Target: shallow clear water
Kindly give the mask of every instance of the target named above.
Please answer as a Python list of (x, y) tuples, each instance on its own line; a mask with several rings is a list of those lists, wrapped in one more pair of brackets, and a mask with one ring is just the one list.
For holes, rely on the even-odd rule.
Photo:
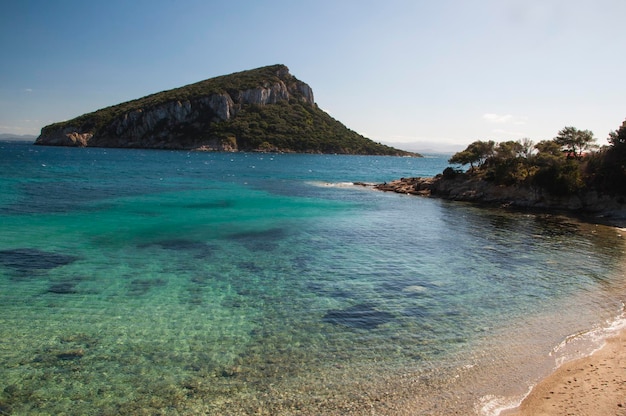
[(618, 230), (555, 216), (515, 213), (438, 200), (382, 193), (346, 184), (353, 181), (380, 182), (408, 176), (432, 176), (446, 168), (446, 155), (424, 158), (206, 153), (137, 150), (44, 148), (18, 143), (0, 143), (0, 411), (13, 414), (410, 414), (490, 413), (490, 399), (513, 400), (555, 364), (556, 356), (580, 351), (581, 347), (553, 349), (573, 334), (583, 334), (620, 316), (624, 297), (623, 244)]

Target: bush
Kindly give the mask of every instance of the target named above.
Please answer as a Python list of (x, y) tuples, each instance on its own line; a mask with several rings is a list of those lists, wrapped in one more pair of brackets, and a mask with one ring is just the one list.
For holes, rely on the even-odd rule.
[(442, 175), (444, 178), (449, 180), (453, 179), (457, 177), (462, 173), (460, 170), (452, 168), (453, 167), (448, 167), (443, 170)]
[(534, 185), (543, 189), (554, 195), (561, 195), (561, 196), (573, 194), (583, 189), (585, 185), (581, 172), (580, 165), (576, 160), (569, 159), (564, 162), (559, 164), (555, 164), (539, 168), (535, 174), (532, 181)]

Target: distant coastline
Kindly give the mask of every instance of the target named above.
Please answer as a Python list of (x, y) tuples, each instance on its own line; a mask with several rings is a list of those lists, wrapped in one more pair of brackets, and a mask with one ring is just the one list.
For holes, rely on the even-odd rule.
[(33, 142), (36, 140), (37, 136), (33, 135), (22, 135), (6, 133), (0, 133), (0, 141), (12, 141)]

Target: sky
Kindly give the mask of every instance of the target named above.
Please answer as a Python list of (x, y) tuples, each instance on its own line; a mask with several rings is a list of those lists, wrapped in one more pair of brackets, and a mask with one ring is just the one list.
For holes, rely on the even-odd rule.
[(475, 140), (553, 139), (566, 125), (592, 131), (600, 144), (626, 119), (625, 79), (626, 1), (622, 0), (314, 0), (291, 1), (137, 0), (0, 0), (0, 133), (38, 135), (43, 126), (143, 96), (226, 74), (273, 64), (286, 64), (292, 74), (312, 87), (318, 106), (353, 130), (373, 140), (408, 150), (461, 150)]

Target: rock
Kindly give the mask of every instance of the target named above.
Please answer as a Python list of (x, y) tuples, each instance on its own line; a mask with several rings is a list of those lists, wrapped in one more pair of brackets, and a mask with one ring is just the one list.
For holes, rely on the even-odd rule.
[(1, 401), (0, 402), (0, 415), (11, 415), (13, 410), (10, 405)]
[(323, 321), (329, 323), (337, 325), (341, 325), (353, 328), (364, 329), (373, 329), (392, 320), (394, 316), (387, 312), (377, 310), (370, 304), (365, 303), (355, 305), (343, 310), (331, 310), (323, 317)]
[(73, 282), (60, 282), (62, 283), (57, 283), (52, 285), (48, 288), (48, 292), (50, 293), (59, 294), (73, 294), (77, 293), (77, 291), (75, 287), (76, 284)]
[(135, 279), (130, 282), (130, 288), (129, 293), (133, 296), (139, 296), (144, 295), (151, 289), (155, 287), (161, 287), (166, 285), (168, 283), (163, 279), (158, 278), (156, 279)]
[(19, 248), (15, 249), (0, 250), (0, 264), (5, 267), (12, 269), (18, 272), (24, 273), (48, 270), (73, 263), (75, 261), (79, 259), (75, 256), (56, 253), (30, 248)]
[[(6, 387), (5, 387), (3, 391), (9, 397), (17, 396), (19, 393), (19, 388), (15, 385), (10, 385)], [(0, 411), (0, 415), (2, 414)]]
[(401, 179), (392, 181), (392, 182), (375, 185), (373, 188), (384, 191), (392, 191), (398, 193), (410, 194), (426, 196), (430, 195), (432, 186), (434, 179), (432, 178), (401, 178)]
[(74, 360), (82, 358), (86, 352), (81, 348), (73, 350), (65, 351), (56, 354), (57, 359), (65, 361), (70, 360)]
[(566, 211), (603, 217), (618, 225), (626, 219), (626, 205), (623, 197), (606, 195), (601, 195), (592, 190), (573, 195), (563, 196), (552, 195), (540, 189), (520, 186), (504, 186), (470, 176), (458, 175), (448, 179), (441, 174), (431, 178), (403, 178), (387, 183), (375, 185), (375, 189), (400, 193), (434, 197), (451, 200), (493, 204), (508, 207), (558, 211)]
[(428, 290), (425, 286), (417, 285), (411, 285), (403, 288), (402, 291), (403, 292), (411, 294), (420, 294), (425, 292)]

